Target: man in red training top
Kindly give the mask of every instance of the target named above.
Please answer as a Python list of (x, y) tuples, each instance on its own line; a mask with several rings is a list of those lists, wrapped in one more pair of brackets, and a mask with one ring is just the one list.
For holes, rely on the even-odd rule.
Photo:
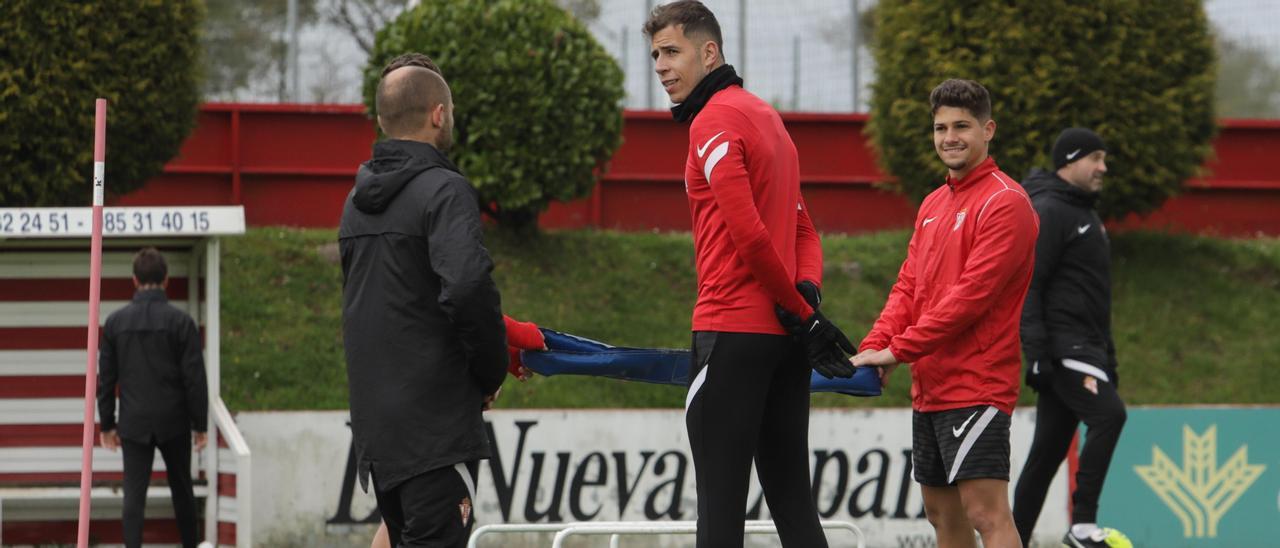
[(880, 366), (883, 384), (899, 362), (912, 364), (914, 479), (921, 484), (926, 512), (941, 548), (975, 547), (975, 528), (987, 548), (1021, 547), (1008, 502), (1010, 416), (1018, 395), (1021, 367), (1019, 325), (1022, 305), (1033, 271), (1038, 221), (1024, 187), (1000, 170), (987, 152), (996, 127), (987, 90), (976, 81), (949, 79), (930, 93), (935, 150), (948, 170), (947, 183), (930, 194), (920, 206), (906, 258), (879, 319), (860, 346), (862, 352), (850, 360), (854, 366)]
[[(654, 8), (644, 27), (658, 76), (673, 103), (675, 120), (691, 123), (685, 179), (693, 224), (699, 290), (692, 317), (694, 360), (686, 403), (686, 421), (696, 476), (698, 525), (697, 547), (742, 547), (749, 475), (753, 462), (784, 547), (827, 547), (810, 490), (808, 428), (810, 366), (827, 377), (853, 375), (840, 345), (851, 355), (854, 349), (841, 332), (817, 311), (822, 265), (820, 242), (800, 196), (797, 152), (778, 114), (764, 101), (742, 89), (742, 81), (723, 59), (720, 28), (713, 13), (698, 1), (677, 1)], [(778, 315), (794, 318), (785, 329)], [(800, 344), (788, 332), (796, 330)]]

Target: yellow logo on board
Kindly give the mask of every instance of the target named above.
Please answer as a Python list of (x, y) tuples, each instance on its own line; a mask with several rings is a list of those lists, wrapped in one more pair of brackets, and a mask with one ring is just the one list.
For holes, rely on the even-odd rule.
[(1216, 537), (1219, 520), (1266, 469), (1265, 465), (1247, 463), (1247, 445), (1242, 445), (1220, 468), (1218, 464), (1216, 425), (1211, 426), (1201, 435), (1197, 435), (1188, 425), (1183, 426), (1183, 461), (1180, 467), (1157, 446), (1152, 447), (1152, 464), (1135, 466), (1135, 471), (1170, 509), (1183, 525), (1185, 537)]

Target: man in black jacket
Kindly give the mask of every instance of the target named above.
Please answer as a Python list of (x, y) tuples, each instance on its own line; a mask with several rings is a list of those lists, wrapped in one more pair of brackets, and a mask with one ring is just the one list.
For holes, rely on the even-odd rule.
[(1062, 542), (1071, 547), (1118, 546), (1118, 532), (1096, 526), (1097, 504), (1114, 450), (1126, 418), (1125, 407), (1117, 392), (1118, 378), (1110, 322), (1110, 243), (1101, 219), (1093, 209), (1106, 171), (1106, 150), (1102, 139), (1089, 129), (1072, 128), (1062, 131), (1051, 152), (1056, 171), (1033, 170), (1023, 183), (1040, 218), (1033, 279), (1025, 300), (1021, 323), (1022, 346), (1027, 362), (1026, 382), (1039, 393), (1036, 417), (1036, 428), (1030, 452), (1014, 491), (1013, 515), (1024, 545), (1028, 543), (1052, 479), (1064, 457), (1081, 420), (1087, 425), (1087, 432), (1077, 471), (1070, 528)]
[(387, 138), (375, 144), (372, 159), (361, 165), (341, 218), (339, 237), (343, 274), (343, 332), (349, 382), (351, 421), (359, 478), (365, 490), (372, 474), (374, 494), (394, 546), (464, 546), (471, 528), (478, 460), (491, 456), (481, 412), (495, 397), (507, 370), (506, 341), (498, 291), (491, 277), (493, 264), (482, 242), (478, 194), (445, 155), (452, 141), (453, 105), (449, 87), (431, 62), (417, 53), (395, 58), (384, 71), (376, 95), (378, 123)]
[[(144, 511), (156, 448), (160, 450), (165, 466), (176, 519), (184, 548), (195, 548), (198, 542), (198, 523), (191, 477), (192, 431), (197, 452), (205, 446), (208, 402), (207, 385), (201, 346), (201, 335), (192, 317), (168, 303), (165, 292), (168, 280), (166, 263), (159, 251), (149, 247), (138, 252), (133, 259), (133, 282), (137, 290), (130, 304), (107, 317), (99, 344), (98, 406), (101, 423), (100, 443), (107, 449), (123, 448), (124, 479), (123, 538), (127, 548), (142, 546)], [(116, 420), (116, 393), (119, 385), (120, 415)]]

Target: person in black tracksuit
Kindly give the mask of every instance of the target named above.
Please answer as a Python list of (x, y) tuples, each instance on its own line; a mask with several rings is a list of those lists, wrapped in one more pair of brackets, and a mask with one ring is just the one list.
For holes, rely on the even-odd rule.
[(1088, 129), (1072, 128), (1061, 133), (1052, 150), (1056, 171), (1033, 170), (1023, 183), (1040, 218), (1034, 273), (1024, 306), (1021, 323), (1021, 338), (1027, 366), (1026, 383), (1038, 392), (1035, 436), (1014, 493), (1013, 513), (1023, 544), (1027, 543), (1041, 511), (1048, 487), (1067, 451), (1081, 420), (1088, 427), (1077, 470), (1070, 529), (1062, 541), (1068, 546), (1081, 547), (1104, 546), (1110, 530), (1096, 527), (1098, 502), (1111, 459), (1126, 418), (1125, 407), (1117, 392), (1118, 373), (1111, 327), (1110, 243), (1101, 219), (1093, 208), (1106, 171), (1104, 142)]
[[(205, 448), (208, 404), (207, 381), (202, 352), (202, 337), (194, 319), (184, 311), (169, 304), (165, 292), (168, 280), (166, 263), (160, 251), (150, 246), (136, 253), (133, 263), (133, 281), (137, 290), (130, 304), (107, 317), (99, 344), (99, 370), (97, 392), (101, 445), (111, 450), (122, 448), (124, 473), (122, 529), (124, 545), (133, 548), (143, 545), (144, 512), (156, 449), (163, 458), (179, 534), (184, 548), (194, 548), (199, 541), (199, 523), (191, 475), (193, 441), (196, 451)], [(116, 416), (117, 385), (119, 389), (119, 421)]]
[(343, 339), (350, 393), (351, 426), (359, 480), (366, 491), (372, 475), (375, 496), (393, 546), (464, 547), (472, 527), (478, 461), (491, 455), (481, 411), (495, 398), (507, 372), (508, 354), (499, 293), (491, 276), (493, 263), (483, 244), (477, 192), (445, 155), (451, 140), (453, 105), (447, 84), (431, 64), (404, 63), (404, 55), (388, 65), (377, 92), (379, 124), (389, 138), (375, 143), (372, 159), (361, 165), (340, 221), (339, 244), (343, 274)]

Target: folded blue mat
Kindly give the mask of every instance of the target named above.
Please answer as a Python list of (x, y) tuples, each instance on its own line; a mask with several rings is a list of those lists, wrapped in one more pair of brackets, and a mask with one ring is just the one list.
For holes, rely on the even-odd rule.
[[(521, 351), (522, 361), (527, 368), (541, 375), (550, 376), (563, 374), (597, 376), (626, 380), (683, 386), (687, 385), (692, 358), (689, 350), (618, 347), (541, 327), (549, 351)], [(857, 368), (852, 378), (839, 378), (827, 379), (816, 373), (812, 373), (810, 388), (812, 392), (834, 392), (854, 396), (880, 396), (881, 389), (877, 372), (871, 368)]]

